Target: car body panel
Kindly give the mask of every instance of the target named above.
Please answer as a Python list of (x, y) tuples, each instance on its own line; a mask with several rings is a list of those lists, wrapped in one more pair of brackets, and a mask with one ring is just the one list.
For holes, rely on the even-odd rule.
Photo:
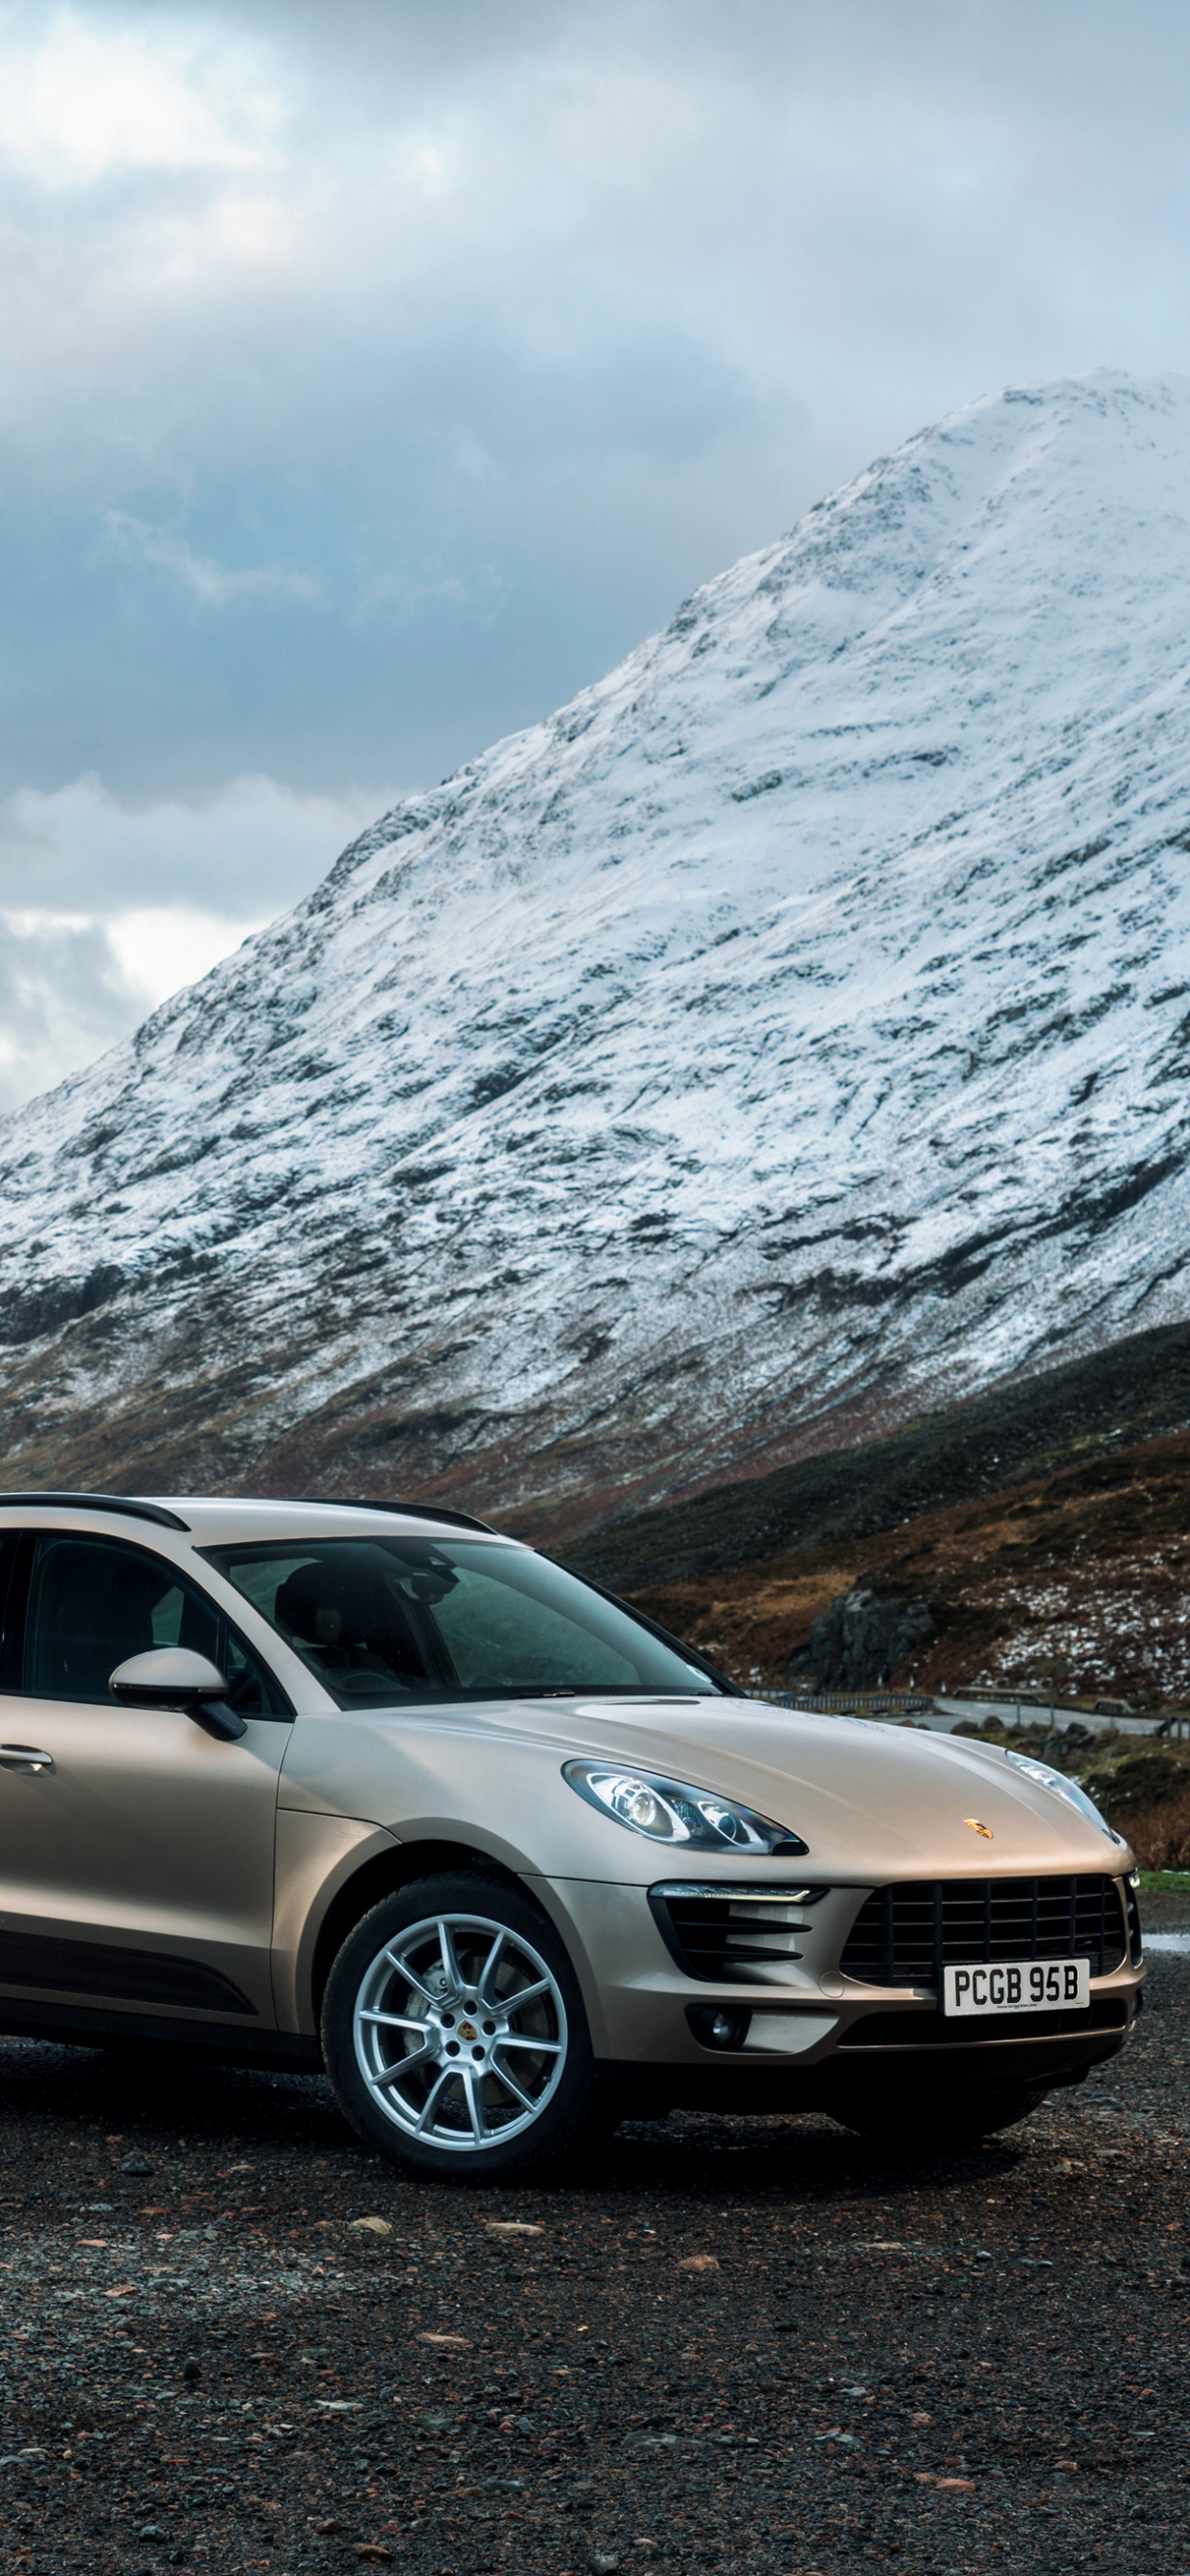
[[(20, 1965), (21, 1933), (59, 1945), (56, 1953), (32, 1953), (26, 1964), (41, 1969), (33, 1979), (0, 1973), (0, 1995), (21, 1992), (52, 1974), (57, 1991), (72, 1991), (71, 1957), (86, 1974), (79, 1992), (159, 2014), (172, 1987), (178, 2012), (221, 2013), (216, 1990), (200, 1970), (229, 1982), (223, 2010), (272, 2026), (272, 1892), (277, 1781), (289, 1729), (281, 1720), (251, 1720), (240, 1742), (219, 1742), (182, 1713), (6, 1696), (0, 1704), (0, 1749), (19, 1744), (49, 1753), (55, 1768), (32, 1774), (0, 1767), (0, 1970)], [(127, 1978), (120, 1979), (118, 1954), (105, 1963), (117, 1983), (96, 1985), (103, 1950), (131, 1953)], [(155, 1978), (146, 1961), (153, 1953), (176, 1966)]]
[[(682, 1704), (553, 1698), (299, 1718), (286, 1750), (280, 1785), (281, 1805), (371, 1817), (404, 1839), (467, 1829), (510, 1868), (564, 1878), (591, 1876), (647, 1885), (680, 1850), (632, 1833), (576, 1796), (561, 1774), (564, 1762), (583, 1755), (663, 1774), (742, 1800), (808, 1843), (796, 1874), (868, 1885), (888, 1879), (1012, 1875), (1044, 1867), (1095, 1870), (1116, 1866), (1121, 1848), (1053, 1793), (1013, 1769), (999, 1752), (958, 1739), (845, 1720), (816, 1718), (741, 1701)], [(698, 1857), (699, 1874), (738, 1873), (741, 1855), (728, 1851)], [(790, 1874), (790, 1860), (749, 1856), (748, 1867), (777, 1880)], [(968, 1819), (988, 1827), (990, 1843)]]
[[(738, 1992), (750, 2007), (770, 1999), (750, 1987), (737, 1989), (725, 1982), (700, 1987), (682, 1973), (666, 1948), (649, 1905), (646, 1888), (585, 1879), (534, 1883), (567, 1941), (586, 1998), (595, 1995), (597, 2019), (592, 2031), (597, 2056), (618, 2063), (705, 2064), (706, 2053), (693, 2036), (685, 2014), (688, 2003), (732, 1998)], [(797, 1962), (782, 1982), (782, 1997), (813, 2016), (819, 2036), (825, 2037), (839, 2016), (825, 2011), (816, 1971)], [(832, 1911), (849, 1927), (863, 1895), (848, 1890)], [(801, 2031), (797, 2033), (790, 2054), (800, 2054)]]
[[(797, 1934), (801, 1957), (766, 1981), (720, 1978), (705, 1984), (684, 1976), (664, 1946), (644, 1890), (587, 1880), (534, 1883), (566, 1940), (585, 1991), (597, 1996), (597, 2054), (620, 2064), (706, 2065), (706, 2051), (692, 2034), (686, 2012), (690, 2003), (746, 2006), (752, 2013), (746, 2042), (735, 2058), (740, 2065), (787, 2055), (812, 2066), (831, 2054), (851, 2024), (874, 2012), (903, 2016), (902, 2045), (913, 2045), (913, 2021), (934, 2015), (939, 2000), (932, 1985), (896, 1988), (870, 1986), (842, 1974), (835, 1964), (867, 1890), (839, 1888), (811, 1912), (807, 1931)], [(1132, 2000), (1137, 1972), (1127, 1964), (1090, 1986), (1096, 2000), (1113, 1994)], [(738, 1883), (755, 1884), (750, 1872), (737, 1874)], [(977, 2042), (991, 2045), (994, 2031)]]
[(313, 2034), (317, 2027), (315, 1956), (326, 1915), (337, 1896), (364, 1867), (399, 1849), (393, 1835), (365, 1821), (327, 1814), (281, 1808), (276, 1819), (276, 1888), (273, 1939), (273, 1995), (279, 2029)]

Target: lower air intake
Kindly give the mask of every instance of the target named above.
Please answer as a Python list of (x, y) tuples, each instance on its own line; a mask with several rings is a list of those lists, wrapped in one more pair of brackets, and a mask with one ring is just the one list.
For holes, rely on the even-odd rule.
[(684, 1973), (702, 1981), (768, 1984), (786, 1982), (792, 1963), (802, 1955), (799, 1935), (810, 1928), (809, 1909), (829, 1891), (823, 1888), (732, 1885), (704, 1886), (679, 1882), (650, 1889), (649, 1904), (669, 1952)]

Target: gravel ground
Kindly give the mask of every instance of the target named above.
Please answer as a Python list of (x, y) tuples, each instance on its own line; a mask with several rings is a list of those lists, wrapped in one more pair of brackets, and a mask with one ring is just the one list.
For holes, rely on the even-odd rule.
[[(1128, 2569), (1130, 2576), (1190, 2576), (1184, 2398), (1190, 2259), (1184, 2202), (1190, 1952), (1153, 1955), (1147, 2016), (1128, 2056), (1006, 2140), (964, 2157), (901, 2163), (818, 2119), (713, 2121), (683, 2116), (621, 2132), (589, 2176), (489, 2195), (406, 2183), (343, 2130), (323, 2084), (0, 2041), (0, 2275), (6, 2297), (0, 2351), (0, 2566), (54, 2575), (206, 2568), (295, 2576), (390, 2564), (418, 2576), (693, 2568), (834, 2576), (886, 2561), (907, 2576)], [(1190, 1900), (1150, 1901), (1150, 1924), (1190, 1924)]]

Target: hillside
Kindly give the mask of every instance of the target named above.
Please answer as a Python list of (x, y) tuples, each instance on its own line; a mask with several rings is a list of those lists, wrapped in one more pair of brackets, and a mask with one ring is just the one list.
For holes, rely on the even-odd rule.
[(613, 1515), (675, 1501), (885, 1432), (979, 1390), (1185, 1318), (1190, 720), (1184, 606), (1190, 562), (1190, 386), (1099, 376), (990, 397), (923, 433), (684, 604), (667, 630), (565, 709), (379, 821), (305, 903), (148, 1021), (135, 1039), (0, 1129), (0, 1422), (8, 1480), (442, 1495), (563, 1543)]
[(636, 1591), (653, 1584), (712, 1579), (780, 1557), (846, 1545), (861, 1562), (866, 1545), (929, 1518), (985, 1501), (995, 1509), (1005, 1494), (1065, 1474), (1063, 1490), (1107, 1494), (1131, 1481), (1133, 1459), (1159, 1435), (1190, 1430), (1190, 1326), (1173, 1326), (1121, 1339), (1107, 1350), (994, 1388), (870, 1441), (722, 1486), (687, 1501), (612, 1517), (570, 1547), (569, 1561), (611, 1588)]
[(1124, 1698), (1138, 1710), (1190, 1705), (1190, 1643), (1185, 1606), (1190, 1562), (1190, 1432), (1126, 1448), (920, 1513), (860, 1537), (853, 1528), (719, 1571), (625, 1585), (649, 1614), (702, 1648), (747, 1686), (786, 1689), (790, 1657), (804, 1655), (814, 1621), (844, 1594), (861, 1585), (881, 1602), (924, 1604), (929, 1629), (890, 1677), (942, 1692), (976, 1684), (1055, 1692), (1059, 1699)]
[(814, 1620), (855, 1586), (870, 1587), (879, 1602), (925, 1603), (930, 1627), (894, 1676), (939, 1691), (980, 1681), (1004, 1688), (1049, 1688), (1076, 1698), (1118, 1694), (1144, 1707), (1190, 1702), (1190, 1633), (1185, 1609), (1190, 1562), (1190, 1326), (1130, 1336), (1105, 1351), (986, 1392), (885, 1436), (676, 1504), (612, 1519), (562, 1552), (581, 1571), (636, 1598), (648, 1612), (713, 1655), (741, 1682), (785, 1689), (791, 1657), (804, 1655)]

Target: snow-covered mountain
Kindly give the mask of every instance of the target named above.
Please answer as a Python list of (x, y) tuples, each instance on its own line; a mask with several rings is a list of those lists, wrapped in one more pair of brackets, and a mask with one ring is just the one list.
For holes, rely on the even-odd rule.
[(1190, 1059), (1190, 382), (1100, 375), (986, 398), (921, 434), (685, 603), (666, 630), (567, 707), (381, 819), (300, 907), (154, 1016), (133, 1040), (0, 1128), (0, 1410), (7, 1479), (444, 1495), (546, 1530), (762, 1468), (930, 1409), (976, 1386), (1190, 1311), (1185, 1177)]

